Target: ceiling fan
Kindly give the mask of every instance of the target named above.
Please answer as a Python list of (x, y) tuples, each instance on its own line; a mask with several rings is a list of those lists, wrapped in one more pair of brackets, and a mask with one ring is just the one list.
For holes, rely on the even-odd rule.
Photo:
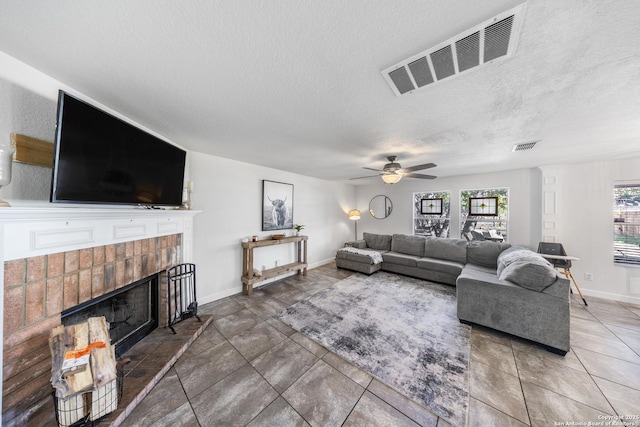
[(387, 156), (389, 163), (385, 164), (382, 170), (366, 167), (363, 168), (366, 169), (382, 173), (377, 174), (379, 175), (350, 178), (351, 180), (369, 178), (376, 176), (380, 176), (385, 183), (390, 184), (394, 184), (400, 181), (404, 177), (424, 179), (435, 179), (437, 176), (413, 173), (416, 171), (432, 168), (438, 166), (433, 163), (428, 163), (405, 168), (404, 168), (398, 163), (396, 163), (397, 156)]

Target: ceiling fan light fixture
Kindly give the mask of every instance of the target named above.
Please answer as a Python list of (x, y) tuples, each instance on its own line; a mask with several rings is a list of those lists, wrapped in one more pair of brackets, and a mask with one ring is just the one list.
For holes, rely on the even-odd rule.
[(400, 181), (401, 180), (403, 175), (400, 173), (387, 173), (382, 175), (381, 176), (382, 180), (387, 184), (394, 184)]
[[(435, 163), (428, 163), (416, 165), (407, 168), (403, 168), (399, 163), (396, 163), (397, 156), (387, 156), (389, 163), (385, 164), (382, 170), (369, 167), (362, 167), (365, 169), (379, 172), (377, 176), (380, 176), (384, 183), (390, 184), (394, 184), (400, 181), (404, 177), (423, 179), (435, 179), (437, 176), (414, 173), (421, 170), (433, 168), (437, 166)], [(375, 177), (373, 176), (365, 176), (363, 177), (350, 178), (350, 180)]]

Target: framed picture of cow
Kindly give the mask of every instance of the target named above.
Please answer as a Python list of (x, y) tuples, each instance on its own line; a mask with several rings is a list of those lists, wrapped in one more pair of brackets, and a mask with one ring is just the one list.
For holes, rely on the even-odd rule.
[(262, 226), (262, 231), (289, 229), (293, 229), (293, 196), (294, 186), (292, 184), (263, 180)]

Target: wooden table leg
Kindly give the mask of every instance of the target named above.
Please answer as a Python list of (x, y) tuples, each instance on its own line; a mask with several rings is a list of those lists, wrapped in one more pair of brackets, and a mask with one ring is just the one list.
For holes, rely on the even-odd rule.
[(248, 249), (243, 249), (243, 268), (242, 273), (243, 277), (249, 277), (248, 274), (249, 267), (248, 266)]
[(305, 267), (303, 271), (303, 276), (306, 276), (307, 274), (307, 268), (306, 266), (308, 261), (307, 260), (307, 240), (304, 240), (303, 242), (304, 248), (303, 252), (304, 256), (304, 261)]
[(248, 268), (247, 277), (253, 277), (253, 263), (254, 265), (253, 256), (253, 248), (250, 248), (248, 251), (248, 257), (247, 266)]
[(584, 297), (579, 286), (570, 270), (571, 269), (565, 269), (565, 275), (572, 280), (585, 306), (589, 306), (588, 305), (585, 298)]

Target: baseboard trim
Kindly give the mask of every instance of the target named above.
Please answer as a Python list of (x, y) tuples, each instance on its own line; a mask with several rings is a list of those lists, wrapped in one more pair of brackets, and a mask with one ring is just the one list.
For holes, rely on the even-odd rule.
[[(591, 296), (620, 302), (624, 302), (636, 304), (640, 305), (640, 297), (635, 297), (627, 295), (617, 294), (605, 292), (586, 289), (581, 288), (582, 292), (585, 297)], [(588, 299), (586, 298), (588, 304)]]
[(211, 294), (199, 297), (198, 301), (198, 305), (201, 305), (216, 301), (239, 293), (243, 290), (241, 285), (236, 288), (231, 288)]
[[(240, 284), (236, 287), (227, 289), (211, 294), (199, 297), (198, 304), (201, 305), (216, 301), (242, 292), (242, 285)], [(299, 274), (296, 272), (291, 272), (260, 282), (259, 286), (253, 286), (254, 291), (261, 288), (261, 287), (282, 279)], [(329, 259), (322, 260), (309, 265), (308, 269), (319, 267), (330, 263), (334, 261), (334, 257)]]
[(328, 264), (335, 261), (335, 257), (333, 257), (328, 259), (319, 261), (312, 264), (309, 264), (309, 268), (313, 268), (320, 267), (320, 266)]

